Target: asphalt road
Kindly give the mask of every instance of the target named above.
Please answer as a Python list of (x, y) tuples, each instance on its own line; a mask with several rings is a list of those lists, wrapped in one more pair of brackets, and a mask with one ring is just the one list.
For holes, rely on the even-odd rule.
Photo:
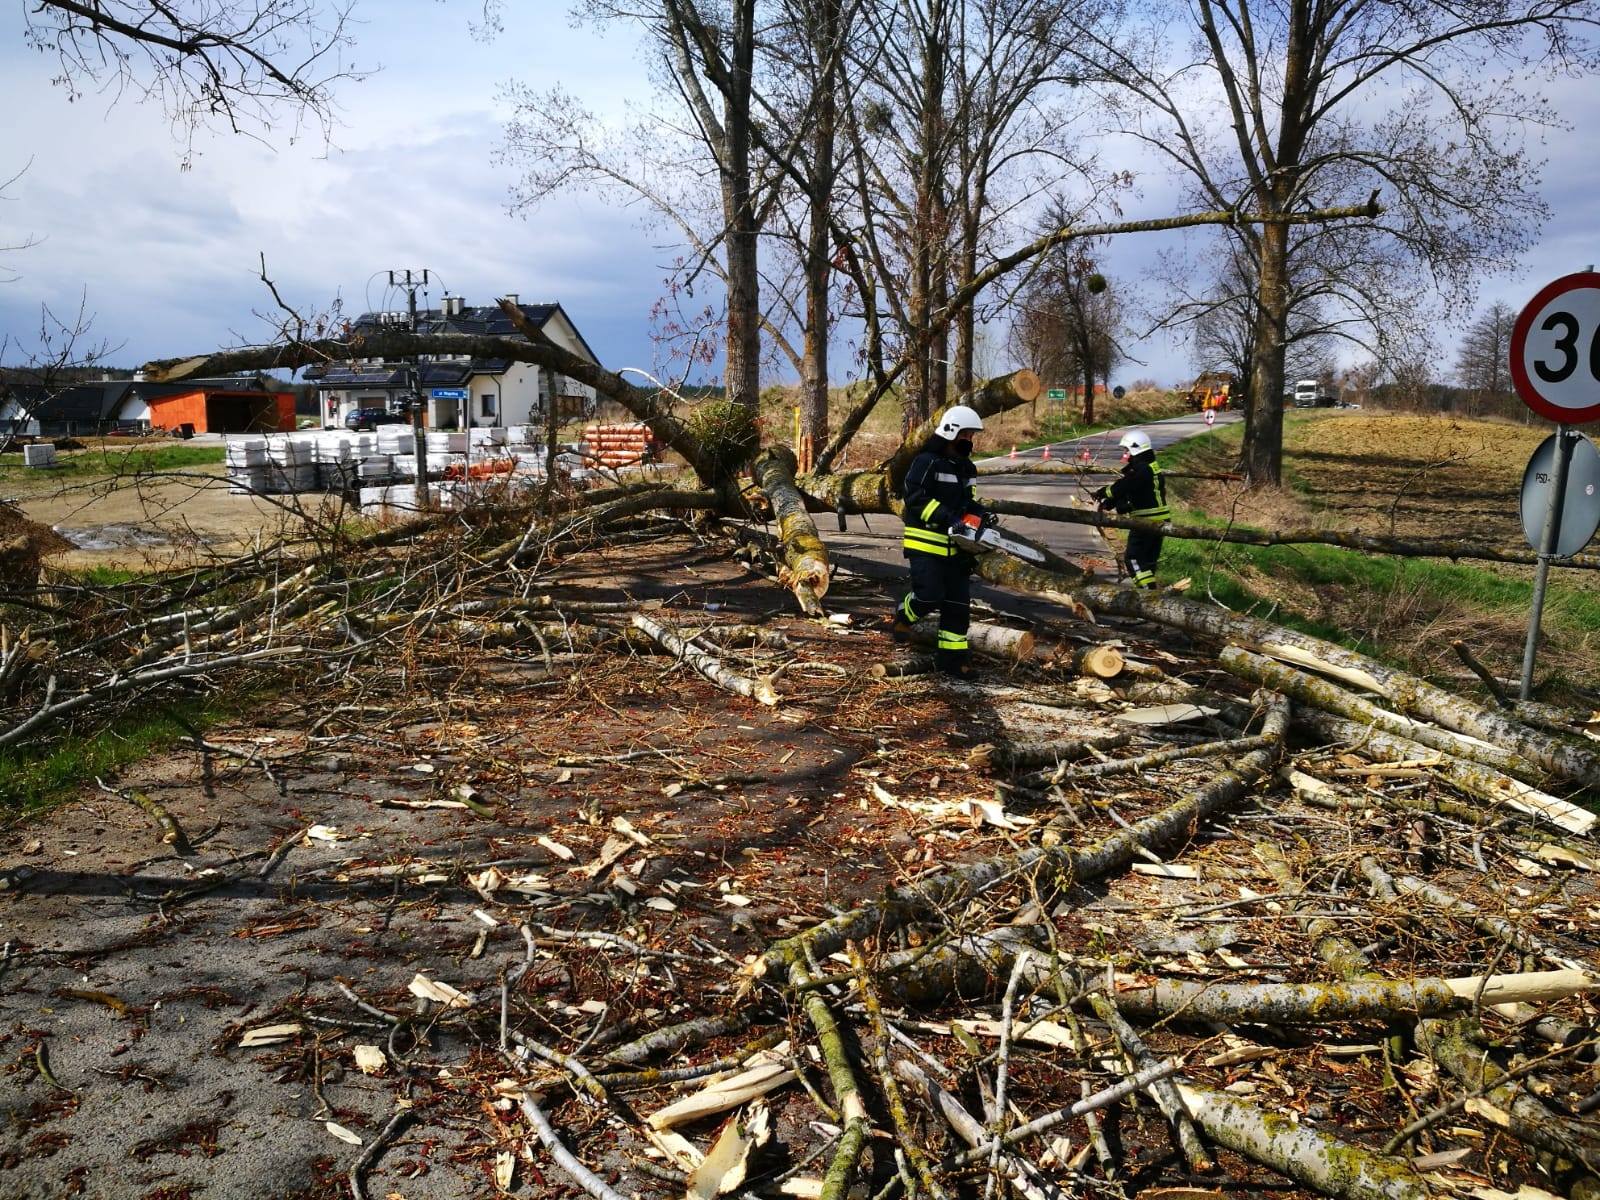
[[(1080, 464), (1083, 474), (984, 476), (978, 481), (981, 496), (1067, 506), (1075, 501), (1092, 508), (1089, 492), (1113, 479), (1121, 468), (1122, 454), (1118, 442), (1130, 426), (1018, 452), (1017, 459), (1032, 462), (1048, 461)], [(824, 514), (817, 515), (819, 531), (830, 550), (847, 567), (881, 578), (897, 578), (905, 574), (900, 520), (888, 515), (847, 517), (847, 529), (840, 533), (835, 522)], [(1026, 536), (1073, 560), (1093, 560), (1105, 575), (1115, 575), (1114, 554), (1102, 534), (1093, 527), (1005, 516), (1004, 527)], [(1139, 425), (1149, 436), (1158, 453), (1164, 448), (1208, 429), (1199, 413)], [(980, 467), (1010, 463), (1009, 454), (979, 459)], [(1216, 425), (1239, 423), (1243, 416), (1235, 413), (1219, 413)]]

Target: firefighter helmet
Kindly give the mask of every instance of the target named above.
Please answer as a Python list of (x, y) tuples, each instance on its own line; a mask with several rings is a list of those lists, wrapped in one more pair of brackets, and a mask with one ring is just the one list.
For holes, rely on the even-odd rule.
[(1128, 452), (1130, 457), (1152, 450), (1152, 444), (1148, 434), (1139, 429), (1133, 429), (1125, 433), (1120, 440), (1119, 445)]
[(936, 430), (938, 435), (949, 440), (954, 440), (960, 437), (962, 433), (981, 431), (983, 427), (982, 419), (974, 409), (964, 405), (956, 405), (946, 410), (942, 415)]

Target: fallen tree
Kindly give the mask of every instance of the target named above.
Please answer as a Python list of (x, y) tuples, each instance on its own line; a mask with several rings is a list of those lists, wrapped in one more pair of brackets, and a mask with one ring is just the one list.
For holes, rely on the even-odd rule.
[[(1487, 546), (1459, 538), (1401, 538), (1350, 531), (1305, 528), (1266, 531), (1234, 526), (1199, 526), (1144, 520), (1089, 509), (996, 498), (988, 506), (997, 513), (1063, 523), (1150, 533), (1175, 539), (1258, 546), (1305, 545), (1318, 544), (1390, 556), (1477, 560), (1535, 566), (1538, 556), (1524, 549)], [(1591, 570), (1600, 569), (1600, 555), (1576, 555), (1552, 560), (1552, 565)]]

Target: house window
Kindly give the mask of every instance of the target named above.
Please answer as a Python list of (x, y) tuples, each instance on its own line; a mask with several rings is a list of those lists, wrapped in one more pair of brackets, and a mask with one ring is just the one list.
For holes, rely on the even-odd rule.
[(480, 393), (480, 415), (486, 417), (495, 417), (497, 413), (497, 397), (495, 393)]

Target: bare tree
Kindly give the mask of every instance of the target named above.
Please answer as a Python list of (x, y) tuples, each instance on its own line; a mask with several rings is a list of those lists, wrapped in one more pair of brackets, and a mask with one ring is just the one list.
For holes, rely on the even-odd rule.
[(1510, 380), (1510, 338), (1518, 314), (1503, 302), (1495, 301), (1466, 330), (1458, 352), (1455, 374), (1479, 412), (1509, 410), (1517, 406)]
[[(1091, 424), (1095, 419), (1094, 399), (1096, 382), (1109, 383), (1110, 372), (1123, 355), (1118, 342), (1122, 323), (1121, 314), (1106, 281), (1097, 268), (1096, 252), (1103, 249), (1103, 240), (1066, 244), (1045, 255), (1019, 296), (1020, 314), (1013, 327), (1013, 346), (1044, 379), (1064, 382), (1070, 379), (1083, 389), (1083, 421)], [(1067, 216), (1058, 208), (1052, 211), (1052, 220), (1064, 220)]]
[(95, 317), (87, 309), (87, 296), (80, 298), (77, 312), (70, 318), (61, 318), (47, 305), (41, 305), (38, 334), (32, 348), (8, 334), (0, 342), (0, 412), (6, 415), (0, 423), (0, 452), (10, 449), (29, 424), (73, 385), (95, 376), (118, 347), (90, 338)]
[(128, 93), (161, 104), (175, 127), (187, 134), (188, 154), (192, 154), (194, 133), (215, 123), (232, 132), (259, 136), (275, 129), (280, 111), (293, 111), (297, 130), (306, 119), (320, 126), (325, 137), (332, 125), (334, 85), (362, 76), (343, 56), (351, 41), (348, 3), (315, 0), (163, 0), (144, 3), (124, 0), (39, 0), (24, 7), (26, 43), (56, 57), (61, 67), (57, 80), (75, 99), (90, 90), (109, 90), (116, 98)]
[[(1542, 96), (1517, 90), (1538, 68), (1584, 72), (1592, 68), (1594, 0), (1461, 0), (1447, 5), (1417, 0), (1198, 0), (1169, 8), (1192, 21), (1197, 36), (1188, 61), (1173, 67), (1167, 9), (1156, 5), (1140, 40), (1115, 46), (1088, 28), (1074, 46), (1127, 96), (1124, 127), (1185, 175), (1198, 196), (1221, 208), (1247, 204), (1270, 219), (1237, 233), (1254, 267), (1257, 314), (1250, 391), (1259, 399), (1281, 394), (1292, 287), (1290, 226), (1273, 219), (1341, 195), (1383, 192), (1386, 212), (1362, 231), (1331, 236), (1383, 238), (1424, 265), (1446, 294), (1467, 295), (1484, 270), (1503, 267), (1532, 236), (1545, 212), (1536, 194), (1537, 167), (1521, 144), (1527, 129), (1552, 119)], [(1257, 403), (1248, 424), (1241, 465), (1252, 484), (1280, 481), (1282, 414), (1276, 403)], [(1215, 114), (1226, 114), (1226, 126), (1208, 125)]]

